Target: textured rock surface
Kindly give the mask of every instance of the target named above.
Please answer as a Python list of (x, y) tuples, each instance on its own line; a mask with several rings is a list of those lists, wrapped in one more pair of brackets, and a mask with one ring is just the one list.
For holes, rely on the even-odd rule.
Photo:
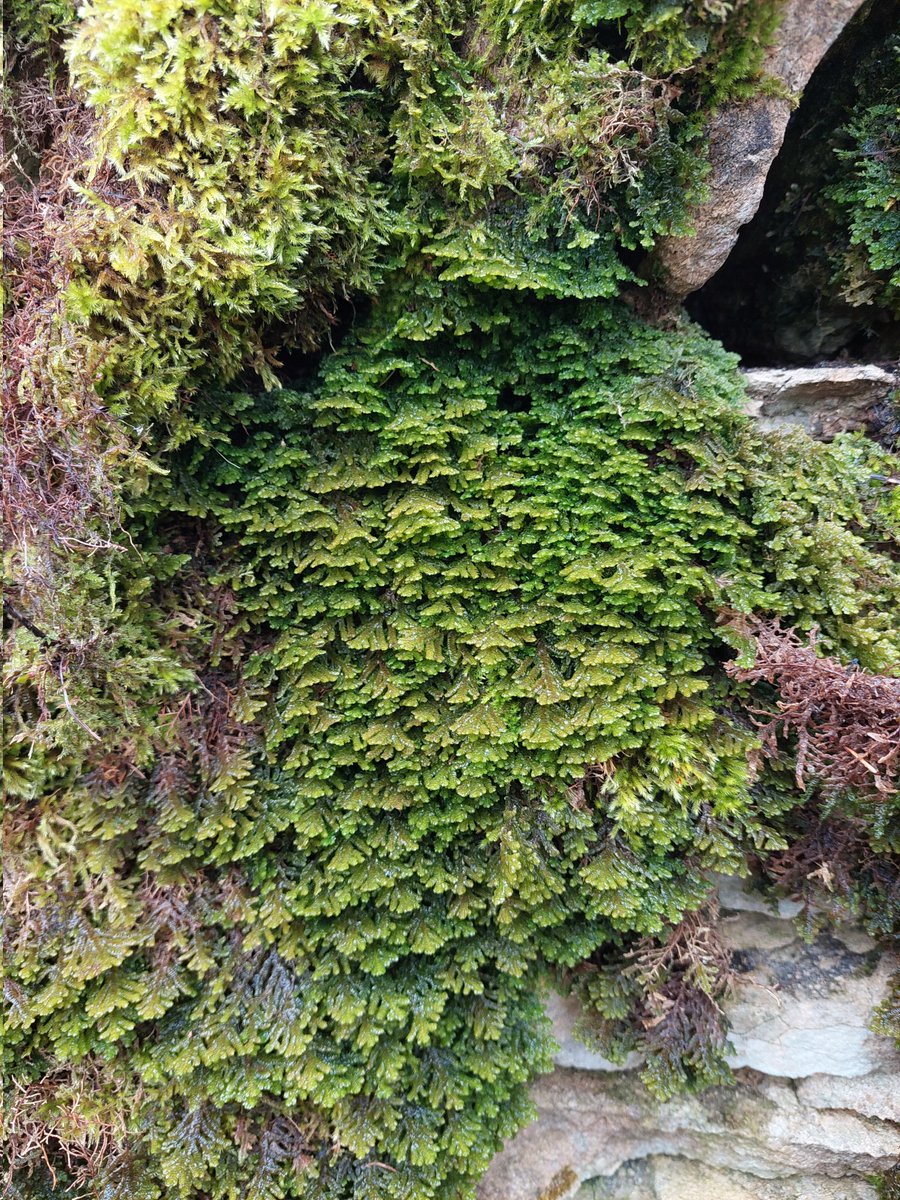
[(810, 1177), (806, 1180), (763, 1180), (735, 1172), (708, 1168), (681, 1158), (654, 1156), (640, 1162), (623, 1166), (614, 1176), (589, 1182), (578, 1191), (576, 1200), (875, 1200), (876, 1190), (865, 1180), (836, 1180), (823, 1176)]
[(744, 372), (748, 395), (747, 410), (765, 430), (787, 425), (799, 425), (815, 437), (826, 437), (845, 430), (863, 428), (871, 420), (873, 409), (885, 400), (900, 383), (897, 376), (878, 366), (870, 364), (844, 364), (818, 367), (782, 369), (753, 369)]
[(863, 1078), (840, 1078), (819, 1074), (808, 1077), (797, 1084), (797, 1095), (802, 1104), (819, 1109), (841, 1109), (853, 1111), (867, 1117), (900, 1123), (900, 1077), (897, 1072), (888, 1069), (875, 1071)]
[(784, 16), (773, 45), (767, 53), (763, 70), (783, 88), (784, 94), (761, 94), (744, 103), (727, 106), (714, 118), (709, 128), (711, 169), (707, 181), (709, 198), (693, 212), (694, 236), (663, 239), (657, 247), (654, 258), (665, 288), (674, 295), (685, 296), (701, 287), (723, 265), (736, 240), (741, 227), (752, 218), (760, 204), (767, 174), (782, 144), (792, 108), (791, 96), (799, 95), (827, 50), (860, 7), (864, 0), (786, 0)]
[[(554, 1200), (575, 1195), (581, 1182), (616, 1176), (625, 1163), (636, 1163), (655, 1156), (685, 1159), (684, 1179), (699, 1182), (710, 1172), (730, 1172), (742, 1179), (743, 1194), (762, 1195), (760, 1180), (783, 1182), (782, 1195), (816, 1195), (818, 1177), (839, 1180), (847, 1195), (871, 1173), (886, 1171), (900, 1159), (900, 1126), (842, 1109), (820, 1109), (802, 1104), (792, 1081), (740, 1071), (737, 1088), (713, 1088), (702, 1096), (681, 1098), (662, 1104), (653, 1103), (635, 1075), (560, 1069), (536, 1084), (533, 1091), (539, 1119), (519, 1134), (497, 1157), (481, 1185), (481, 1200)], [(683, 1191), (686, 1198), (697, 1200), (692, 1186)]]
[(578, 1194), (578, 1200), (838, 1200), (872, 1200), (874, 1193), (866, 1177), (900, 1161), (900, 1057), (892, 1043), (868, 1033), (872, 1010), (885, 994), (887, 979), (899, 964), (880, 952), (862, 931), (848, 927), (808, 945), (799, 937), (792, 920), (797, 908), (784, 903), (776, 913), (734, 879), (718, 881), (725, 931), (734, 948), (739, 984), (729, 1011), (738, 1085), (660, 1104), (653, 1101), (633, 1071), (617, 1069), (579, 1045), (572, 1032), (579, 1013), (574, 1002), (554, 997), (549, 1006), (560, 1047), (557, 1070), (533, 1086), (539, 1119), (513, 1139), (492, 1166), (480, 1189), (483, 1200), (558, 1200)]
[(897, 966), (858, 931), (848, 931), (839, 936), (822, 936), (812, 946), (798, 939), (790, 921), (742, 912), (724, 923), (725, 933), (734, 948), (739, 984), (736, 999), (728, 1011), (734, 1052), (730, 1059), (733, 1066), (747, 1066), (767, 1074), (798, 1079), (821, 1073), (843, 1077), (859, 1077), (878, 1069), (891, 1048), (888, 1042), (869, 1033), (867, 1026), (874, 1008), (885, 998), (889, 978)]

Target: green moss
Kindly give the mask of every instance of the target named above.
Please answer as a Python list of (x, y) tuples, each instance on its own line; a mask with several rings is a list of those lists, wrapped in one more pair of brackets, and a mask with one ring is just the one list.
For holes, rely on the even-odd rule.
[[(571, 966), (595, 950), (661, 932), (704, 898), (706, 870), (736, 868), (747, 845), (777, 841), (778, 806), (751, 790), (747, 756), (754, 736), (729, 716), (719, 608), (779, 614), (802, 625), (817, 620), (834, 648), (863, 657), (898, 653), (897, 635), (879, 625), (899, 586), (868, 496), (874, 453), (856, 439), (818, 447), (803, 438), (763, 441), (740, 413), (741, 388), (732, 358), (690, 325), (661, 334), (604, 302), (542, 302), (455, 288), (444, 295), (441, 330), (408, 329), (418, 293), (401, 285), (300, 391), (201, 396), (194, 407), (207, 441), (179, 453), (158, 495), (214, 529), (219, 578), (239, 616), (249, 697), (224, 745), (201, 738), (188, 756), (174, 754), (175, 732), (159, 739), (135, 774), (71, 780), (56, 798), (46, 845), (60, 863), (74, 835), (80, 861), (62, 895), (29, 852), (42, 908), (57, 915), (48, 930), (14, 945), (13, 970), (22, 990), (11, 1040), (65, 1062), (99, 1050), (143, 1096), (137, 1118), (149, 1194), (223, 1197), (256, 1178), (262, 1158), (241, 1152), (242, 1137), (273, 1138), (290, 1113), (304, 1147), (299, 1175), (275, 1152), (265, 1196), (439, 1198), (469, 1195), (481, 1170), (529, 1111), (525, 1083), (550, 1060), (539, 982), (545, 963)], [(154, 595), (162, 611), (188, 612), (176, 581), (188, 561), (170, 560), (150, 504), (132, 534), (173, 578)], [(114, 906), (88, 919), (81, 896), (113, 886)]]
[(900, 1194), (900, 1174), (896, 1168), (882, 1175), (872, 1177), (871, 1181), (876, 1188), (880, 1200), (895, 1200)]
[(4, 41), (7, 59), (23, 55), (30, 60), (57, 59), (62, 41), (72, 26), (75, 16), (75, 6), (67, 0), (7, 0), (4, 9)]
[(137, 7), (101, 0), (86, 6), (68, 50), (74, 81), (99, 119), (97, 152), (131, 182), (133, 201), (124, 209), (98, 204), (94, 249), (69, 297), (95, 327), (114, 338), (106, 376), (126, 394), (117, 401), (136, 417), (167, 415), (179, 387), (212, 366), (220, 379), (232, 374), (249, 355), (262, 374), (272, 376), (258, 334), (259, 314), (269, 321), (306, 311), (308, 323), (298, 334), (302, 341), (320, 336), (334, 297), (373, 287), (373, 257), (387, 230), (383, 185), (378, 182), (385, 131), (371, 91), (356, 89), (351, 78), (373, 49), (365, 30), (374, 15), (366, 9), (295, 3), (277, 6), (267, 13), (243, 4), (156, 3)]
[[(778, 843), (785, 794), (752, 784), (747, 752), (756, 744), (721, 665), (740, 646), (717, 619), (723, 607), (820, 627), (824, 647), (875, 669), (896, 669), (900, 648), (890, 617), (900, 587), (882, 481), (895, 467), (860, 437), (816, 447), (801, 435), (762, 439), (749, 427), (733, 358), (687, 323), (665, 333), (634, 320), (615, 297), (639, 250), (680, 224), (702, 185), (700, 125), (712, 106), (755, 78), (764, 34), (747, 7), (712, 4), (494, 5), (338, 4), (91, 0), (68, 47), (75, 79), (93, 115), (81, 160), (64, 179), (65, 229), (51, 229), (65, 300), (37, 386), (16, 399), (68, 413), (75, 364), (126, 437), (115, 482), (121, 537), (87, 507), (88, 542), (47, 532), (41, 547), (57, 575), (24, 572), (34, 541), (18, 545), (18, 614), (9, 652), (11, 772), (8, 1050), (22, 1086), (11, 1158), (23, 1197), (76, 1188), (91, 1196), (161, 1200), (463, 1200), (494, 1152), (531, 1114), (526, 1084), (551, 1061), (540, 991), (545, 970), (662, 933), (704, 900), (707, 871), (738, 867), (747, 848)], [(288, 388), (273, 387), (276, 346), (328, 347)], [(338, 300), (378, 294), (336, 349), (325, 337)], [(71, 1095), (83, 1094), (83, 1126), (66, 1116)]]
[(578, 1184), (578, 1176), (571, 1166), (565, 1166), (556, 1173), (550, 1183), (540, 1194), (538, 1200), (558, 1200)]
[(132, 184), (124, 211), (97, 195), (95, 237), (69, 290), (71, 309), (111, 339), (105, 393), (133, 417), (170, 416), (178, 389), (203, 373), (211, 350), (221, 379), (248, 359), (271, 382), (270, 356), (260, 339), (261, 323), (292, 322), (291, 338), (309, 346), (322, 338), (336, 299), (375, 289), (381, 262), (432, 259), (441, 276), (559, 295), (610, 295), (628, 275), (618, 251), (650, 246), (659, 234), (680, 229), (703, 176), (700, 129), (693, 113), (754, 79), (769, 26), (768, 8), (684, 3), (648, 13), (645, 4), (627, 6), (628, 62), (616, 62), (602, 47), (604, 22), (578, 8), (496, 5), (477, 17), (460, 4), (433, 11), (387, 4), (279, 5), (264, 14), (236, 0), (201, 5), (163, 0), (137, 8), (112, 0), (92, 0), (81, 13), (67, 51), (74, 81), (98, 120), (97, 154)]
[(900, 110), (895, 99), (900, 77), (900, 38), (894, 36), (868, 64), (867, 84), (852, 119), (842, 132), (844, 141), (835, 152), (839, 161), (837, 180), (825, 194), (837, 206), (841, 229), (846, 239), (837, 256), (836, 282), (841, 286), (843, 296), (855, 305), (878, 305), (900, 318), (900, 158)]

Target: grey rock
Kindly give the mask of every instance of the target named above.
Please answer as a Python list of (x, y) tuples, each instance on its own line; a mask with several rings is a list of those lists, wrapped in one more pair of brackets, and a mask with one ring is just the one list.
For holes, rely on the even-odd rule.
[(784, 899), (773, 901), (751, 889), (745, 880), (739, 877), (715, 873), (710, 878), (715, 885), (722, 911), (743, 912), (754, 912), (770, 916), (775, 915), (788, 919), (797, 916), (803, 910), (800, 903)]
[(723, 931), (735, 950), (737, 992), (727, 1011), (734, 1051), (729, 1060), (734, 1067), (750, 1067), (766, 1074), (796, 1079), (822, 1074), (843, 1077), (862, 1077), (878, 1069), (893, 1056), (893, 1043), (868, 1031), (873, 1010), (887, 995), (889, 978), (900, 966), (892, 956), (880, 953), (862, 931), (853, 930), (846, 939), (826, 934), (810, 945), (800, 939), (790, 922), (756, 913), (740, 913), (723, 923)]
[(840, 431), (864, 428), (871, 418), (873, 409), (887, 398), (900, 382), (896, 375), (874, 364), (842, 364), (807, 368), (771, 369), (753, 369), (744, 372), (748, 398), (746, 411), (757, 420), (761, 427), (768, 430), (791, 425), (800, 426), (814, 437), (829, 437)]
[(576, 1200), (659, 1200), (655, 1185), (655, 1165), (658, 1160), (654, 1157), (625, 1164), (611, 1176), (599, 1177), (584, 1184), (576, 1193)]
[(662, 238), (653, 255), (661, 278), (670, 294), (683, 297), (698, 289), (723, 265), (743, 226), (753, 217), (759, 206), (768, 172), (783, 142), (794, 98), (800, 94), (826, 51), (861, 6), (864, 0), (786, 0), (782, 21), (764, 61), (763, 70), (784, 92), (765, 92), (745, 102), (724, 107), (711, 121), (709, 129), (710, 172), (707, 178), (708, 198), (692, 212), (693, 236)]
[[(849, 924), (823, 935), (810, 944), (801, 938), (792, 918), (800, 907), (784, 901), (773, 912), (762, 897), (754, 894), (737, 878), (717, 877), (723, 934), (734, 951), (735, 993), (726, 1007), (732, 1048), (728, 1061), (734, 1067), (746, 1067), (770, 1075), (800, 1080), (810, 1076), (861, 1077), (900, 1061), (892, 1042), (868, 1031), (873, 1011), (887, 997), (890, 978), (900, 967), (896, 956), (880, 952), (872, 939), (861, 929)], [(577, 999), (552, 995), (547, 1006), (560, 1049), (554, 1060), (558, 1066), (585, 1070), (616, 1071), (639, 1066), (639, 1057), (632, 1054), (623, 1066), (614, 1064), (582, 1043), (575, 1032), (582, 1014)]]
[[(852, 1111), (867, 1117), (900, 1123), (900, 1062), (896, 1062), (896, 1055), (885, 1055), (885, 1068), (864, 1077), (838, 1078), (827, 1075), (814, 1075), (800, 1081), (797, 1085), (797, 1095), (802, 1104), (819, 1109), (834, 1109)], [(891, 1058), (895, 1059), (894, 1069), (889, 1068)]]
[(795, 1186), (798, 1196), (811, 1195), (816, 1177), (839, 1180), (849, 1194), (868, 1175), (889, 1169), (900, 1156), (900, 1126), (845, 1111), (820, 1110), (802, 1105), (791, 1081), (742, 1072), (736, 1088), (712, 1088), (701, 1097), (682, 1097), (663, 1104), (654, 1102), (634, 1075), (559, 1069), (533, 1086), (532, 1093), (539, 1119), (517, 1135), (496, 1158), (480, 1186), (480, 1200), (563, 1200), (576, 1194), (581, 1183), (601, 1177), (614, 1177), (623, 1165), (659, 1156), (686, 1159), (697, 1171), (730, 1172), (756, 1180), (783, 1181), (782, 1196), (790, 1196), (790, 1186)]
[(674, 296), (684, 297), (702, 287), (723, 265), (737, 240), (741, 227), (752, 219), (761, 203), (766, 176), (782, 144), (791, 110), (790, 100), (778, 96), (760, 95), (738, 106), (727, 106), (711, 119), (708, 132), (711, 168), (706, 180), (707, 197), (690, 215), (692, 230), (691, 235), (663, 237), (657, 244), (653, 256), (657, 271), (665, 289)]
[(558, 1066), (575, 1068), (584, 1070), (621, 1071), (633, 1068), (640, 1064), (641, 1058), (638, 1054), (631, 1053), (623, 1064), (618, 1064), (591, 1050), (575, 1033), (575, 1028), (582, 1015), (581, 1007), (576, 998), (563, 996), (557, 993), (550, 993), (545, 1006), (553, 1027), (553, 1035), (560, 1048), (553, 1059)]
[(731, 1171), (716, 1169), (682, 1158), (654, 1156), (638, 1163), (625, 1164), (614, 1176), (589, 1181), (577, 1192), (576, 1200), (876, 1200), (875, 1188), (865, 1180), (835, 1180), (821, 1175), (789, 1180), (767, 1180)]

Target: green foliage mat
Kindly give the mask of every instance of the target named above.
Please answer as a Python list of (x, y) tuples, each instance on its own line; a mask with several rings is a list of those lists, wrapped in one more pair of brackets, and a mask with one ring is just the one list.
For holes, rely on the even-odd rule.
[[(17, 179), (12, 278), (16, 479), (30, 505), (8, 554), (15, 585), (7, 658), (6, 971), (10, 1195), (35, 1200), (65, 1192), (112, 1200), (463, 1200), (498, 1147), (529, 1115), (526, 1084), (552, 1054), (540, 996), (549, 972), (662, 935), (704, 901), (709, 870), (738, 868), (747, 850), (778, 847), (797, 792), (749, 768), (757, 738), (723, 662), (752, 651), (722, 614), (749, 613), (819, 630), (824, 651), (876, 671), (898, 671), (896, 504), (885, 497), (897, 463), (858, 436), (816, 446), (800, 434), (760, 438), (743, 415), (735, 360), (693, 326), (650, 329), (616, 298), (638, 251), (678, 229), (702, 185), (702, 120), (752, 85), (777, 5), (607, 0), (574, 4), (343, 4), (93, 0), (81, 10), (66, 52), (83, 104), (59, 91), (28, 108), (35, 181)], [(723, 1079), (722, 1046), (690, 1038), (645, 1073), (659, 1094)], [(47, 39), (56, 77), (66, 4), (14, 5), (29, 72)], [(272, 390), (276, 342), (330, 350), (289, 390)], [(326, 338), (339, 301), (365, 294), (371, 309), (335, 349)], [(594, 982), (591, 1001), (613, 1022), (634, 999)], [(225, 392), (248, 362), (263, 382)]]
[[(876, 667), (897, 661), (900, 645), (886, 615), (900, 588), (897, 569), (873, 546), (888, 536), (873, 473), (878, 454), (858, 438), (818, 447), (801, 437), (762, 441), (739, 412), (741, 389), (732, 358), (692, 326), (661, 334), (606, 303), (527, 303), (465, 291), (446, 294), (440, 334), (408, 336), (420, 296), (402, 288), (368, 326), (328, 357), (306, 391), (206, 396), (197, 406), (210, 449), (183, 450), (165, 487), (172, 505), (218, 528), (219, 579), (233, 594), (251, 653), (242, 666), (256, 698), (254, 754), (157, 761), (148, 779), (91, 780), (62, 796), (54, 818), (79, 831), (81, 881), (18, 946), (13, 1042), (65, 1063), (106, 1058), (139, 1114), (128, 1123), (143, 1196), (447, 1198), (468, 1195), (491, 1155), (529, 1112), (524, 1083), (549, 1063), (550, 1044), (539, 1001), (541, 970), (667, 927), (705, 897), (705, 870), (737, 868), (747, 846), (780, 845), (772, 820), (789, 802), (776, 790), (751, 790), (747, 757), (755, 736), (732, 715), (720, 662), (731, 654), (715, 615), (724, 607), (819, 623), (830, 646)], [(662, 1090), (723, 1077), (718, 1051), (687, 1048), (655, 1081)]]

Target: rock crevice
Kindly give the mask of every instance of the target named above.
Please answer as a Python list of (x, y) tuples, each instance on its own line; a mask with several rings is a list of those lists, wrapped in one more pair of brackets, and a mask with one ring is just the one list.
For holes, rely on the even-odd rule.
[(725, 264), (743, 226), (751, 220), (760, 205), (768, 173), (782, 145), (792, 109), (820, 61), (863, 4), (863, 0), (786, 0), (783, 16), (773, 45), (768, 50), (762, 67), (770, 86), (744, 103), (727, 105), (714, 116), (708, 128), (710, 171), (707, 181), (707, 199), (692, 212), (693, 234), (662, 239), (654, 250), (653, 269), (666, 291), (682, 299), (700, 288)]

